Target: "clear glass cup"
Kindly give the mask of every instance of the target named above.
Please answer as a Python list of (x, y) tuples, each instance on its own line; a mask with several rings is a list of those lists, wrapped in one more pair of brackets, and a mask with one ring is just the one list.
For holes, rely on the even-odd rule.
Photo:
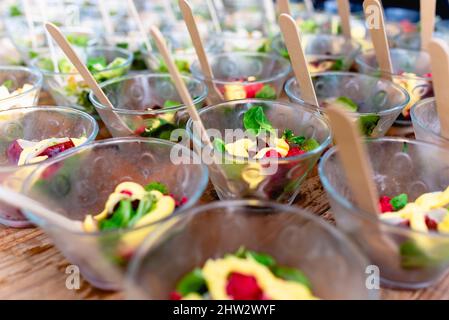
[(42, 74), (37, 70), (23, 67), (9, 66), (0, 66), (0, 86), (8, 84), (7, 86), (10, 94), (15, 91), (24, 87), (24, 85), (29, 85), (30, 87), (23, 91), (7, 98), (0, 98), (0, 110), (5, 110), (14, 108), (27, 107), (32, 106), (37, 104), (39, 98), (39, 94), (42, 87), (43, 79)]
[[(403, 109), (408, 103), (410, 98), (406, 90), (390, 81), (385, 80), (380, 78), (357, 73), (343, 72), (324, 72), (312, 74), (312, 79), (319, 104), (319, 110), (325, 114), (326, 106), (326, 100), (342, 97), (350, 98), (359, 108), (354, 115), (360, 123), (363, 134), (370, 137), (377, 137), (385, 135)], [(296, 103), (304, 103), (296, 78), (290, 78), (285, 85), (285, 90), (291, 102)]]
[(125, 296), (131, 299), (167, 300), (176, 287), (177, 282), (196, 267), (202, 267), (208, 259), (220, 258), (227, 254), (236, 252), (240, 247), (271, 255), (281, 265), (300, 269), (311, 281), (313, 294), (321, 299), (376, 299), (379, 291), (367, 289), (365, 284), (367, 261), (361, 252), (340, 232), (323, 220), (299, 208), (255, 200), (222, 201), (191, 209), (179, 216), (175, 217), (161, 225), (157, 232), (147, 238), (136, 254), (129, 268), (129, 279)]
[(411, 118), (415, 134), (416, 139), (435, 144), (447, 147), (449, 147), (449, 139), (442, 137), (441, 134), (440, 122), (436, 106), (435, 98), (427, 98), (417, 103), (412, 107), (411, 112)]
[[(122, 120), (137, 136), (159, 138), (165, 139), (169, 140), (173, 131), (177, 129), (183, 129), (189, 117), (186, 106), (182, 104), (181, 99), (169, 74), (136, 74), (111, 80), (101, 84), (101, 87), (113, 105), (113, 110)], [(184, 76), (182, 77), (197, 108), (201, 108), (204, 104), (207, 94), (207, 89), (204, 83), (190, 77)], [(89, 97), (96, 109), (106, 109), (107, 107), (100, 103), (96, 96), (91, 92)]]
[(279, 97), (286, 79), (291, 70), (290, 63), (286, 59), (273, 55), (261, 53), (235, 52), (229, 52), (209, 56), (209, 60), (214, 78), (210, 80), (203, 75), (198, 61), (195, 61), (191, 67), (192, 75), (196, 78), (206, 82), (211, 82), (223, 95), (225, 101), (235, 100), (249, 98), (259, 98), (263, 99), (274, 100)]
[[(373, 264), (379, 268), (382, 283), (387, 286), (405, 289), (415, 289), (427, 287), (439, 280), (449, 269), (449, 235), (435, 232), (425, 233), (386, 223), (369, 213), (363, 211), (355, 203), (338, 156), (338, 148), (333, 148), (322, 157), (319, 167), (319, 173), (337, 223), (337, 227), (354, 240), (367, 255)], [(446, 189), (449, 184), (449, 173), (448, 169), (449, 151), (434, 145), (412, 140), (393, 138), (382, 138), (366, 141), (367, 152), (374, 171), (374, 180), (379, 196), (395, 196), (402, 193), (408, 194), (409, 200), (413, 201), (422, 194)]]
[[(298, 156), (275, 159), (271, 162), (251, 160), (247, 158), (233, 157), (227, 154), (210, 162), (209, 168), (211, 180), (220, 199), (252, 199), (271, 200), (282, 203), (292, 203), (300, 191), (301, 185), (309, 173), (314, 167), (323, 152), (331, 143), (331, 132), (327, 121), (317, 112), (316, 108), (303, 104), (294, 104), (272, 101), (251, 99), (245, 100), (232, 101), (204, 108), (198, 112), (206, 130), (211, 130), (225, 141), (229, 141), (229, 130), (244, 130), (243, 121), (243, 114), (253, 106), (262, 106), (266, 116), (278, 133), (279, 138), (285, 129), (292, 129), (296, 135), (316, 139), (320, 145), (316, 149)], [(187, 130), (195, 145), (202, 150), (203, 156), (209, 154), (209, 147), (200, 142), (197, 130), (193, 131), (193, 123), (190, 118), (186, 126)]]
[[(81, 106), (82, 110), (92, 115), (97, 119), (99, 119), (94, 107), (88, 97), (90, 90), (80, 74), (76, 72), (72, 73), (54, 72), (53, 65), (48, 65), (49, 53), (41, 54), (39, 58), (34, 59), (31, 63), (34, 67), (38, 68), (43, 74), (45, 83), (44, 88), (48, 90), (57, 104), (65, 106)], [(126, 50), (113, 47), (98, 47), (94, 46), (83, 49), (83, 56), (87, 59), (90, 57), (105, 57), (107, 65), (117, 58), (123, 58), (124, 62), (122, 64), (96, 72), (91, 72), (99, 84), (100, 83), (111, 79), (118, 78), (127, 74), (133, 61), (133, 54)]]
[[(409, 50), (417, 50), (417, 51), (421, 50), (421, 36), (420, 32), (410, 32), (408, 33), (402, 33), (397, 36), (394, 40), (394, 45), (395, 47), (404, 49)], [(449, 43), (449, 35), (448, 33), (434, 32), (433, 37), (439, 39), (440, 39), (448, 43)]]
[[(428, 53), (423, 51), (409, 50), (395, 48), (391, 48), (390, 53), (393, 70), (393, 81), (406, 89), (410, 96), (410, 100), (403, 110), (396, 122), (397, 125), (411, 126), (410, 115), (410, 109), (415, 103), (425, 98), (433, 96), (433, 89), (431, 76), (430, 57)], [(359, 72), (367, 74), (379, 76), (380, 74), (374, 50), (366, 50), (356, 57), (356, 62)]]
[[(16, 191), (20, 191), (23, 183), (30, 173), (36, 168), (37, 164), (29, 164), (22, 166), (11, 164), (8, 158), (7, 151), (13, 142), (18, 139), (23, 139), (33, 141), (38, 141), (50, 138), (78, 138), (85, 137), (86, 141), (82, 144), (86, 144), (94, 140), (98, 132), (98, 126), (95, 120), (90, 116), (83, 112), (69, 108), (47, 106), (41, 107), (32, 107), (12, 109), (4, 111), (0, 111), (0, 132), (2, 132), (0, 142), (0, 183), (4, 186)], [(30, 226), (30, 222), (23, 216), (20, 210), (0, 202), (0, 224), (12, 227), (26, 227)]]
[[(144, 185), (153, 182), (160, 182), (166, 185), (177, 201), (186, 196), (187, 201), (181, 208), (189, 208), (197, 202), (208, 183), (208, 173), (206, 166), (193, 163), (194, 154), (184, 147), (167, 141), (157, 139), (131, 138), (104, 140), (89, 144), (43, 164), (37, 168), (24, 184), (23, 191), (26, 195), (38, 201), (55, 213), (78, 222), (83, 221), (86, 215), (99, 213), (104, 208), (106, 200), (120, 182), (131, 181)], [(85, 279), (97, 288), (116, 290), (122, 288), (124, 271), (129, 260), (144, 237), (153, 231), (158, 222), (141, 227), (88, 233), (81, 231), (67, 230), (66, 228), (43, 219), (26, 210), (25, 215), (48, 234), (56, 246), (72, 264), (79, 266), (81, 273)], [(171, 152), (176, 145), (179, 150), (186, 150), (182, 159), (188, 160), (183, 164), (177, 164), (172, 161)], [(180, 209), (173, 214), (182, 214), (182, 209)]]
[[(310, 72), (339, 71), (347, 71), (352, 67), (355, 57), (359, 54), (361, 47), (360, 43), (355, 40), (349, 40), (342, 36), (326, 34), (305, 34), (302, 38), (302, 45), (309, 64), (309, 68)], [(289, 59), (289, 55), (283, 39), (280, 35), (274, 39), (272, 44), (274, 51), (283, 57)]]

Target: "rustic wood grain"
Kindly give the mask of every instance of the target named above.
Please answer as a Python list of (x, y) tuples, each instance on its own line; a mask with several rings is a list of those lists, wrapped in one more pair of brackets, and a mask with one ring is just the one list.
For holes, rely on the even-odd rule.
[[(65, 285), (66, 275), (65, 271), (69, 263), (53, 245), (48, 237), (39, 228), (15, 229), (0, 226), (0, 299), (124, 299), (123, 292), (108, 292), (95, 289), (82, 279), (80, 290), (68, 290)], [(333, 224), (333, 219), (326, 196), (315, 170), (302, 186), (302, 190), (294, 204), (318, 215)], [(407, 291), (402, 291), (386, 289), (381, 289), (381, 298), (386, 299), (449, 299), (449, 274), (437, 284), (425, 290)], [(219, 199), (210, 184), (198, 204), (204, 204)]]

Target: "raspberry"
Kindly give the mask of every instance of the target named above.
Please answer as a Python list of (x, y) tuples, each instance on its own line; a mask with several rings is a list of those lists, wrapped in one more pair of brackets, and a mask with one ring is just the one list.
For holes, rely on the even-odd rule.
[(379, 205), (381, 213), (389, 212), (393, 212), (394, 211), (393, 207), (390, 202), (391, 200), (391, 198), (386, 196), (382, 196), (379, 201)]
[(173, 301), (181, 300), (182, 298), (182, 297), (178, 292), (174, 291), (175, 292), (171, 292), (170, 295), (170, 300), (175, 300)]
[(128, 196), (131, 197), (133, 194), (131, 191), (127, 190), (123, 190), (119, 193), (124, 194)]
[(7, 156), (9, 161), (13, 164), (17, 164), (19, 160), (21, 152), (24, 150), (22, 148), (17, 141), (16, 139), (13, 143), (11, 143), (7, 149)]
[(146, 126), (144, 125), (139, 127), (134, 131), (134, 134), (139, 136), (143, 134), (145, 132)]
[(50, 158), (55, 156), (62, 152), (75, 147), (75, 146), (72, 140), (69, 140), (69, 141), (61, 143), (51, 146), (47, 148), (42, 152), (37, 156), (47, 156)]
[(261, 300), (265, 297), (261, 289), (257, 283), (256, 277), (244, 275), (239, 273), (231, 273), (229, 277), (228, 282), (226, 286), (226, 293), (234, 300)]
[(292, 147), (294, 148), (290, 148), (288, 152), (287, 157), (292, 157), (301, 155), (307, 152), (303, 150), (302, 150), (298, 147)]
[(251, 84), (247, 85), (244, 87), (246, 94), (246, 98), (254, 98), (257, 92), (262, 89), (263, 85), (262, 83), (254, 83), (256, 84)]
[(282, 155), (278, 152), (275, 150), (270, 150), (266, 152), (265, 155), (266, 158), (282, 158)]
[(431, 230), (437, 231), (436, 230), (438, 225), (436, 221), (432, 219), (428, 216), (426, 214), (425, 218), (425, 222), (427, 226), (428, 229)]

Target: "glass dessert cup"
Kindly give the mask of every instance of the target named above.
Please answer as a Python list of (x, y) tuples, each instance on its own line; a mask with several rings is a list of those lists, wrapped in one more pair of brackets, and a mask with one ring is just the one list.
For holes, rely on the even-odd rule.
[(435, 98), (427, 98), (417, 103), (412, 107), (411, 112), (411, 118), (415, 134), (417, 140), (421, 140), (430, 143), (446, 147), (449, 147), (449, 140), (441, 136), (441, 131), (440, 122), (436, 106)]
[(285, 129), (293, 129), (296, 135), (316, 139), (319, 145), (316, 149), (300, 155), (286, 158), (272, 159), (272, 161), (256, 160), (215, 152), (215, 158), (207, 159), (211, 151), (209, 147), (200, 142), (198, 133), (191, 119), (187, 122), (187, 130), (195, 145), (202, 150), (203, 159), (209, 166), (211, 180), (220, 199), (252, 199), (271, 200), (282, 203), (292, 203), (300, 191), (301, 185), (320, 157), (322, 153), (331, 143), (331, 133), (328, 123), (321, 115), (317, 113), (315, 108), (304, 104), (297, 105), (288, 103), (252, 99), (227, 102), (220, 104), (203, 108), (199, 113), (206, 130), (210, 131), (209, 136), (219, 137), (228, 143), (233, 138), (228, 135), (236, 134), (236, 139), (244, 134), (243, 117), (244, 113), (255, 106), (261, 106), (264, 110), (266, 116), (280, 136)]
[[(433, 90), (430, 65), (430, 56), (424, 51), (409, 50), (393, 48), (390, 53), (393, 69), (393, 81), (397, 84), (401, 85), (409, 94), (410, 100), (403, 110), (396, 122), (397, 125), (411, 126), (410, 115), (410, 109), (415, 103), (425, 98), (433, 96)], [(379, 76), (380, 73), (374, 51), (370, 50), (362, 52), (356, 59), (356, 62), (359, 72), (371, 75)]]
[(209, 62), (211, 66), (214, 77), (214, 79), (205, 78), (202, 72), (198, 61), (195, 61), (191, 67), (192, 75), (196, 78), (207, 83), (210, 82), (223, 94), (225, 101), (236, 100), (248, 98), (255, 98), (271, 100), (277, 99), (282, 91), (283, 86), (286, 79), (291, 70), (290, 62), (283, 58), (268, 54), (260, 53), (236, 52), (230, 52), (209, 56)]
[[(157, 232), (147, 238), (136, 254), (130, 265), (126, 294), (129, 299), (167, 300), (181, 278), (196, 267), (201, 268), (208, 259), (217, 259), (243, 248), (270, 255), (281, 265), (301, 269), (310, 280), (313, 294), (320, 299), (375, 299), (379, 296), (377, 290), (368, 290), (365, 284), (367, 261), (355, 246), (338, 230), (319, 218), (299, 208), (256, 200), (238, 200), (236, 201), (220, 201), (192, 209), (161, 224)], [(338, 268), (328, 268), (338, 262)]]
[[(342, 36), (323, 34), (319, 34), (315, 35), (311, 34), (307, 34), (302, 37), (302, 44), (307, 60), (308, 60), (310, 72), (339, 71), (348, 71), (352, 66), (355, 58), (359, 53), (361, 49), (361, 45), (355, 40), (349, 40)], [(289, 59), (289, 55), (281, 34), (274, 39), (272, 44), (274, 51), (283, 57)]]
[(10, 39), (3, 31), (0, 26), (0, 65), (20, 65), (21, 63), (21, 58), (19, 53)]
[[(29, 107), (37, 104), (39, 98), (39, 94), (42, 87), (43, 78), (41, 73), (36, 70), (24, 67), (6, 66), (0, 66), (0, 86), (5, 86), (9, 93), (9, 97), (0, 97), (0, 110), (5, 110), (14, 108)], [(15, 94), (11, 95), (12, 92), (16, 92)], [(17, 90), (21, 91), (20, 93), (15, 91)]]
[[(44, 88), (48, 90), (57, 104), (65, 106), (81, 106), (82, 110), (92, 115), (98, 119), (94, 106), (90, 102), (88, 96), (90, 90), (79, 73), (75, 72), (70, 72), (66, 73), (59, 70), (61, 72), (54, 72), (53, 65), (48, 63), (50, 56), (47, 52), (31, 62), (32, 66), (38, 68), (42, 73), (44, 77)], [(126, 75), (129, 70), (133, 60), (133, 55), (128, 51), (119, 48), (109, 47), (94, 47), (87, 47), (83, 52), (83, 57), (105, 57), (107, 65), (118, 58), (125, 59), (119, 65), (104, 69), (100, 71), (93, 71), (92, 74), (99, 83)]]
[[(0, 141), (0, 183), (4, 186), (10, 188), (15, 191), (20, 191), (23, 183), (30, 173), (36, 168), (37, 164), (27, 164), (22, 166), (18, 166), (9, 162), (7, 151), (13, 142), (19, 139), (23, 139), (31, 141), (39, 141), (51, 138), (78, 138), (85, 137), (86, 141), (82, 144), (88, 143), (94, 140), (98, 132), (98, 126), (95, 120), (87, 114), (73, 109), (58, 107), (47, 106), (43, 107), (32, 107), (12, 109), (4, 111), (0, 111), (0, 130), (2, 133)], [(0, 223), (7, 226), (14, 227), (27, 227), (31, 225), (29, 221), (22, 215), (21, 211), (17, 209), (0, 202)]]
[[(101, 84), (101, 88), (114, 106), (113, 110), (122, 120), (137, 136), (159, 138), (170, 140), (171, 133), (177, 129), (184, 129), (187, 121), (189, 117), (186, 106), (182, 104), (180, 97), (169, 74), (138, 74), (111, 80)], [(202, 107), (207, 96), (207, 89), (204, 83), (190, 77), (182, 76), (195, 105), (198, 109)], [(96, 109), (107, 109), (107, 107), (100, 103), (96, 96), (91, 92), (89, 97)]]
[[(410, 99), (407, 91), (400, 86), (378, 77), (355, 73), (345, 72), (324, 72), (312, 74), (312, 79), (319, 104), (319, 109), (322, 113), (326, 113), (326, 104), (331, 100), (342, 97), (349, 98), (359, 108), (356, 110), (348, 110), (354, 112), (354, 117), (359, 121), (363, 134), (370, 137), (376, 137), (383, 136), (390, 128)], [(295, 78), (290, 78), (285, 85), (285, 91), (291, 102), (296, 103), (304, 103), (301, 96), (301, 92)]]
[[(36, 169), (23, 186), (23, 192), (57, 214), (73, 220), (75, 224), (83, 221), (86, 215), (101, 212), (109, 196), (119, 183), (131, 181), (144, 185), (154, 181), (164, 183), (175, 197), (188, 197), (182, 208), (188, 208), (198, 201), (208, 182), (207, 168), (203, 165), (193, 163), (193, 153), (184, 147), (164, 140), (137, 138), (130, 138), (111, 139), (92, 143), (43, 164)], [(82, 274), (89, 283), (98, 288), (114, 290), (121, 288), (123, 283), (123, 270), (136, 248), (147, 234), (151, 233), (158, 222), (143, 225), (139, 227), (123, 229), (113, 229), (106, 231), (87, 232), (67, 229), (36, 216), (27, 210), (24, 215), (46, 232), (68, 260), (79, 267)], [(174, 164), (171, 158), (171, 151), (175, 147), (186, 151), (179, 160), (186, 160), (183, 164)]]
[[(402, 49), (420, 51), (421, 49), (421, 36), (419, 30), (418, 32), (400, 33), (394, 40), (394, 47)], [(435, 32), (433, 35), (434, 38), (440, 39), (449, 44), (449, 33)]]
[[(387, 223), (358, 208), (354, 201), (346, 181), (336, 147), (324, 155), (319, 166), (319, 172), (324, 187), (327, 193), (338, 228), (344, 232), (356, 242), (367, 255), (373, 264), (379, 267), (382, 283), (387, 286), (406, 289), (415, 289), (427, 287), (439, 280), (447, 272), (449, 265), (449, 234), (433, 232), (426, 233)], [(373, 140), (367, 140), (366, 145), (373, 168), (379, 196), (392, 196), (401, 193), (406, 193), (411, 201), (424, 193), (443, 190), (449, 185), (448, 165), (449, 152), (437, 146), (413, 140), (389, 138), (382, 138)]]

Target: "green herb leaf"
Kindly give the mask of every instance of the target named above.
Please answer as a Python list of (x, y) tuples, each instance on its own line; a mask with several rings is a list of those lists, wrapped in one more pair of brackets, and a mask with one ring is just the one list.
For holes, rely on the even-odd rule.
[(106, 68), (107, 64), (106, 58), (104, 56), (100, 56), (98, 57), (88, 57), (87, 60), (86, 64), (87, 68), (91, 71), (100, 71)]
[(272, 269), (273, 274), (277, 277), (288, 281), (292, 281), (303, 284), (304, 285), (310, 289), (312, 289), (310, 280), (308, 278), (304, 273), (299, 270), (294, 268), (284, 267), (277, 266)]
[(168, 195), (168, 190), (167, 186), (162, 183), (158, 182), (154, 182), (147, 184), (144, 188), (147, 192), (154, 190), (158, 191), (165, 195)]
[(201, 269), (195, 268), (193, 271), (185, 275), (179, 282), (175, 290), (183, 297), (191, 293), (197, 293), (201, 294), (207, 291), (207, 287), (206, 282), (203, 276)]
[(128, 50), (129, 44), (126, 42), (120, 42), (122, 43), (118, 43), (117, 42), (116, 47), (121, 48), (126, 50), (127, 48)]
[(390, 204), (391, 204), (394, 210), (394, 211), (398, 211), (405, 207), (408, 202), (408, 198), (407, 194), (401, 194), (395, 197), (390, 200)]
[(255, 94), (255, 98), (259, 99), (274, 100), (277, 98), (276, 90), (270, 85), (265, 85)]
[(135, 225), (135, 223), (148, 213), (155, 207), (155, 204), (153, 196), (149, 195), (147, 195), (140, 200), (136, 211), (134, 215), (130, 221), (128, 225), (131, 226)]
[(181, 102), (170, 100), (166, 100), (164, 103), (163, 108), (169, 108), (178, 106), (182, 104)]
[(185, 60), (175, 59), (175, 64), (178, 69), (181, 73), (190, 73), (190, 66), (189, 62)]
[(432, 265), (433, 261), (414, 241), (410, 240), (402, 243), (400, 247), (401, 265), (403, 268), (408, 269), (427, 267)]
[(9, 8), (9, 15), (12, 17), (22, 16), (23, 14), (19, 7), (16, 5), (11, 5)]
[(309, 138), (311, 139), (307, 139), (302, 145), (302, 149), (307, 152), (309, 152), (313, 150), (318, 148), (320, 145), (320, 143), (316, 140), (313, 138)]
[(285, 129), (283, 135), (282, 134), (282, 139), (286, 140), (289, 144), (294, 144), (300, 146), (304, 144), (305, 140), (306, 140), (304, 136), (295, 136), (292, 130), (288, 129)]
[(260, 134), (260, 132), (265, 131), (272, 131), (273, 127), (266, 116), (261, 106), (254, 106), (245, 112), (243, 119), (244, 128), (251, 134), (256, 136)]
[(111, 218), (101, 221), (99, 226), (101, 230), (106, 230), (117, 229), (127, 227), (130, 219), (133, 214), (133, 210), (131, 201), (126, 199), (120, 201), (117, 208), (114, 212)]
[(334, 103), (343, 108), (349, 111), (353, 112), (357, 112), (358, 110), (358, 105), (350, 98), (345, 96), (341, 96), (337, 98)]
[(267, 254), (255, 252), (256, 251), (247, 251), (246, 254), (247, 257), (251, 257), (252, 258), (257, 262), (269, 268), (271, 268), (275, 266), (276, 264), (276, 262), (274, 258)]
[(226, 149), (225, 148), (225, 143), (222, 139), (218, 138), (214, 138), (213, 143), (214, 148), (218, 151), (222, 153), (225, 153)]
[(5, 80), (2, 85), (3, 86), (7, 88), (9, 90), (11, 90), (13, 86), (14, 83), (13, 82), (11, 79), (7, 79), (9, 80)]
[(338, 59), (334, 61), (334, 63), (331, 68), (332, 71), (343, 71), (345, 68), (345, 64), (343, 59)]
[(68, 42), (75, 46), (79, 47), (83, 47), (83, 48), (87, 47), (89, 41), (89, 37), (86, 35), (80, 35), (72, 34), (68, 34), (66, 37)]
[(371, 136), (378, 123), (380, 119), (380, 117), (376, 115), (361, 115), (359, 120), (359, 124), (361, 132), (366, 136)]

